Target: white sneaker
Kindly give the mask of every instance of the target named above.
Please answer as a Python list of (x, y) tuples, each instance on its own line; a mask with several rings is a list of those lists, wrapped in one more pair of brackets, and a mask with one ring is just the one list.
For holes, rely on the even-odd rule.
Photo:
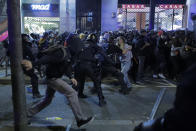
[(154, 74), (153, 73), (153, 78), (156, 79), (158, 78), (158, 76)]
[(167, 79), (166, 78), (162, 73), (157, 75), (159, 76), (159, 77), (163, 79)]

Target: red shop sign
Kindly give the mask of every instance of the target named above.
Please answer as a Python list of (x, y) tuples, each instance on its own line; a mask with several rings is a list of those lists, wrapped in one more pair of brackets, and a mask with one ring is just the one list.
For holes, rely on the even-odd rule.
[(144, 9), (145, 7), (145, 5), (141, 4), (123, 4), (122, 7), (124, 9)]
[(159, 5), (159, 8), (162, 9), (182, 9), (183, 7), (183, 5), (181, 4), (163, 4)]

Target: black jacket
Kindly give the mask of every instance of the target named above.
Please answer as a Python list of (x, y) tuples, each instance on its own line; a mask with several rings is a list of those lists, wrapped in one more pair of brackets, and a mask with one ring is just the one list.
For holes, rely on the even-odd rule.
[(86, 41), (82, 44), (84, 44), (84, 47), (83, 47), (81, 52), (78, 54), (78, 58), (77, 59), (81, 62), (89, 62), (96, 63), (97, 59), (96, 61), (95, 55), (97, 54), (100, 54), (105, 57), (106, 57), (106, 55), (103, 51), (101, 47), (100, 47), (95, 43), (89, 40), (87, 41)]
[(149, 48), (151, 48), (149, 46), (144, 48), (144, 49), (141, 48), (145, 45), (145, 41), (146, 42), (150, 43), (148, 38), (144, 36), (140, 36), (137, 43), (136, 44), (136, 51), (138, 56), (147, 56), (149, 52)]
[(63, 57), (64, 55), (63, 51), (60, 49), (56, 51), (52, 54), (43, 55), (40, 59), (34, 62), (33, 61), (33, 66), (43, 65), (47, 65), (46, 72), (46, 77), (49, 78), (61, 78), (64, 74), (68, 76), (69, 78), (73, 78), (72, 69), (71, 55), (70, 54), (68, 50), (67, 51), (67, 56), (65, 57)]
[(174, 107), (166, 112), (165, 116), (163, 117), (165, 118), (164, 127), (166, 131), (186, 131), (184, 130), (191, 131), (195, 131), (196, 129), (195, 123), (196, 113), (196, 99), (195, 95), (196, 89), (195, 87), (196, 83), (196, 64), (194, 64), (183, 74), (183, 78), (178, 86), (174, 103)]
[(23, 55), (23, 59), (28, 59), (26, 60), (34, 61), (35, 59), (31, 49), (32, 47), (32, 43), (23, 41), (22, 43)]

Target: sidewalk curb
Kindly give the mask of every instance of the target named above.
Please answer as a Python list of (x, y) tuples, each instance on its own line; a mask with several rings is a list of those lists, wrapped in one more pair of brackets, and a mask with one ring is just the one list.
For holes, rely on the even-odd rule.
[[(28, 126), (27, 129), (29, 131), (65, 131), (66, 129), (66, 127), (60, 126)], [(5, 127), (0, 127), (0, 130), (5, 131), (14, 131), (14, 126), (3, 126)]]
[[(0, 79), (0, 84), (2, 85), (6, 85), (11, 84), (11, 79)], [(43, 80), (39, 80), (39, 82), (37, 83), (41, 84), (45, 84), (47, 83)], [(32, 82), (29, 80), (25, 80), (25, 84), (30, 84)]]

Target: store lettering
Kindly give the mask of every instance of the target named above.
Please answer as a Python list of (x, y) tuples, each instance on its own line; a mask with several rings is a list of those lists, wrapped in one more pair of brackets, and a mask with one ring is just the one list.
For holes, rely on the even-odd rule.
[(45, 4), (47, 5), (31, 5), (32, 10), (49, 10), (50, 8), (50, 4)]
[(166, 4), (162, 4), (158, 6), (160, 7), (158, 8), (163, 9), (182, 9), (183, 7), (183, 5), (177, 4), (169, 4), (171, 5)]
[(123, 4), (122, 7), (124, 9), (144, 9), (145, 7), (145, 5), (141, 4)]

